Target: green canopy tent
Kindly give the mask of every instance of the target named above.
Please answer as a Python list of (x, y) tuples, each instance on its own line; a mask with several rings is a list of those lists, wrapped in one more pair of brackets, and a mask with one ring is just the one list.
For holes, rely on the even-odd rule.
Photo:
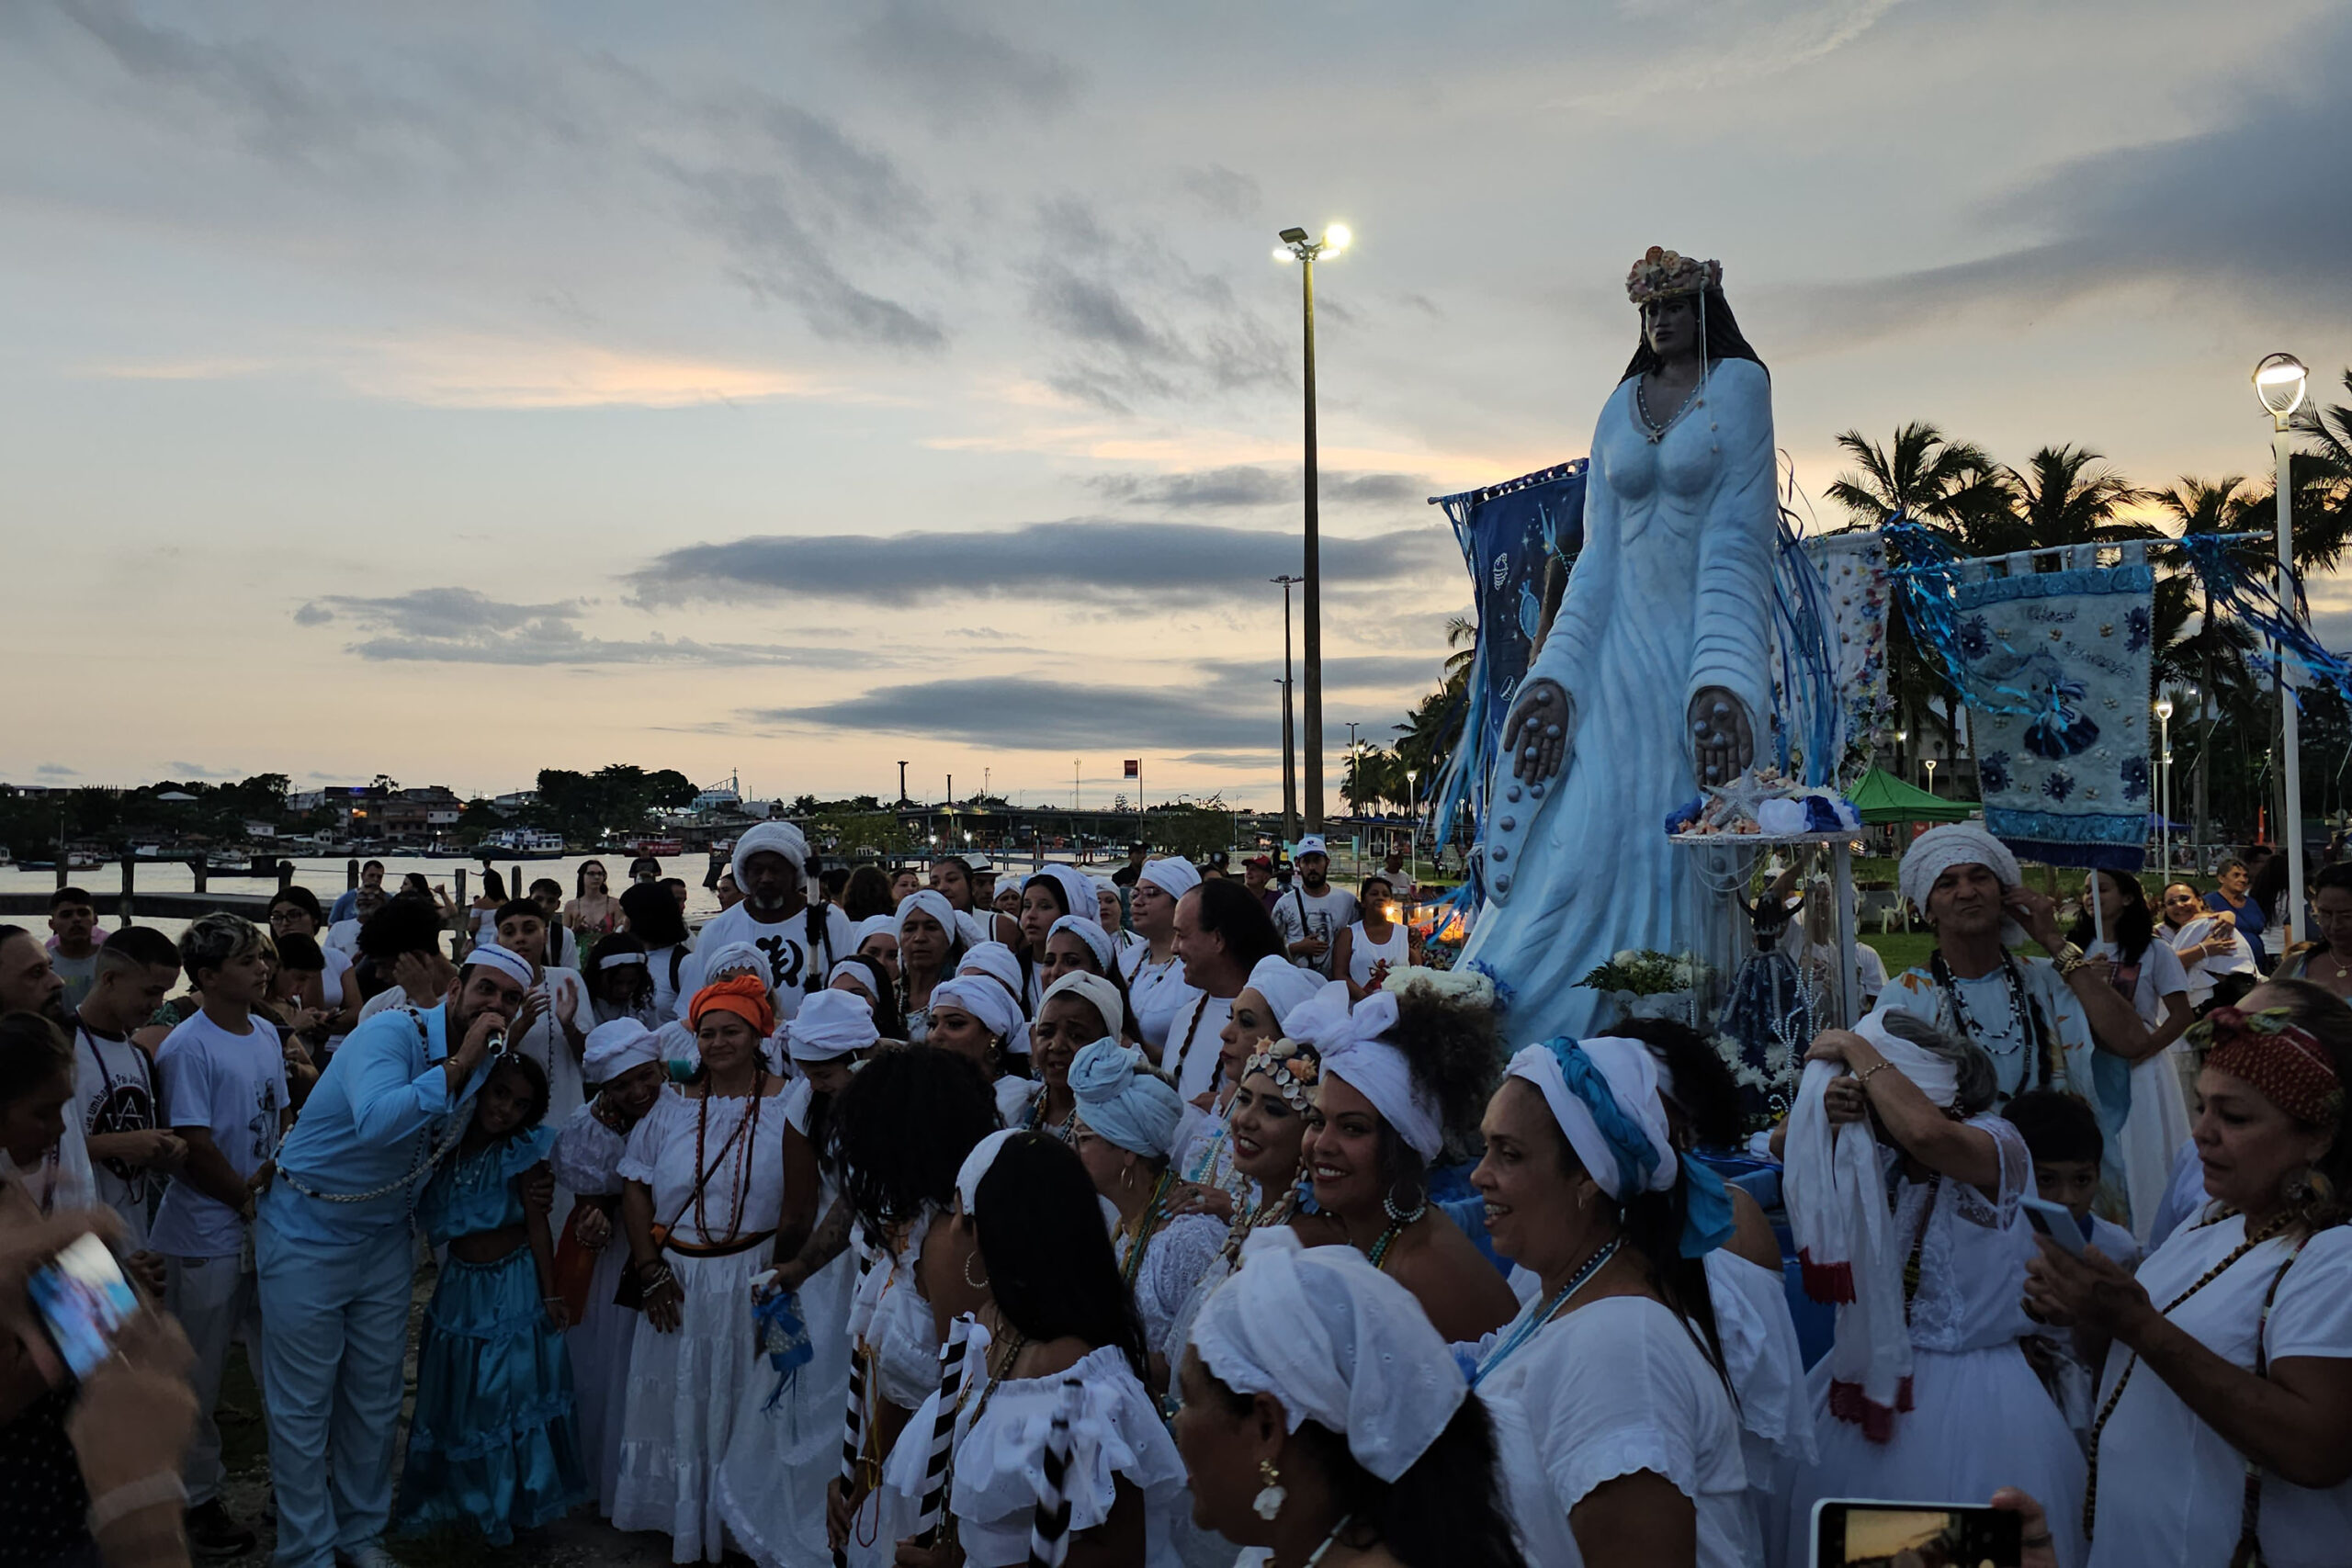
[(1979, 812), (1978, 803), (1935, 796), (1877, 767), (1871, 768), (1847, 794), (1863, 822), (1874, 825), (1895, 824), (1913, 821), (1948, 822), (1968, 819)]

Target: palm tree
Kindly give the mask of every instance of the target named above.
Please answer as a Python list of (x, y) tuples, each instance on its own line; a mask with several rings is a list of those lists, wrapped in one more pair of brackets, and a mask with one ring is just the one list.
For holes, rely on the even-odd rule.
[(2161, 531), (2147, 524), (2120, 520), (2123, 512), (2158, 499), (2105, 464), (2102, 453), (2064, 445), (2038, 449), (2023, 469), (2007, 469), (2013, 502), (1996, 512), (1987, 511), (1972, 520), (1970, 545), (1980, 555), (2159, 537)]
[[(2214, 728), (2221, 715), (2225, 670), (2235, 686), (2245, 685), (2243, 654), (2251, 643), (2243, 629), (2217, 616), (2210, 585), (2203, 593), (2197, 633), (2157, 640), (2156, 685), (2197, 673), (2199, 748), (2192, 772), (2195, 842), (2209, 842), (2210, 760), (2212, 754)], [(2184, 475), (2175, 486), (2154, 496), (2158, 505), (2175, 520), (2181, 536), (2230, 534), (2243, 529), (2252, 498), (2244, 493), (2246, 480), (2232, 474), (2212, 482)], [(2188, 576), (2175, 570), (2159, 585), (2160, 613), (2165, 590), (2177, 587), (2177, 598), (2185, 604), (2188, 590)]]
[(1875, 527), (1897, 513), (1929, 525), (1953, 525), (2007, 491), (2004, 471), (1976, 445), (1951, 440), (1932, 423), (1914, 422), (1898, 426), (1891, 444), (1883, 449), (1852, 428), (1837, 435), (1836, 444), (1857, 466), (1859, 472), (1841, 473), (1826, 491), (1827, 497), (1855, 516), (1858, 526)]
[[(2290, 481), (2294, 487), (2294, 553), (2299, 572), (2333, 570), (2352, 543), (2352, 406), (2308, 401), (2290, 420), (2291, 428), (2303, 438), (2306, 449), (2290, 457)], [(2352, 369), (2346, 370), (2342, 383), (2352, 392)]]

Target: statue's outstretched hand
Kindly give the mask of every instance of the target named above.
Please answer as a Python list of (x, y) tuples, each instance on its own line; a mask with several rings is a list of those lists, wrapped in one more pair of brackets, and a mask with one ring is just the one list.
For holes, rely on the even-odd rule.
[(1724, 687), (1707, 687), (1698, 691), (1690, 703), (1689, 718), (1692, 737), (1695, 780), (1702, 785), (1722, 785), (1736, 777), (1754, 762), (1755, 748), (1753, 732), (1739, 698)]
[(1503, 748), (1512, 757), (1512, 776), (1530, 783), (1548, 780), (1559, 772), (1566, 759), (1570, 710), (1566, 693), (1556, 682), (1540, 678), (1522, 686), (1507, 720), (1503, 735)]

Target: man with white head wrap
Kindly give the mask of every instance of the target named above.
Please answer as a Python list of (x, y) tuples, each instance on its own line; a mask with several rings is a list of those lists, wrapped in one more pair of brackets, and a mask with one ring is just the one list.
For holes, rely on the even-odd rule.
[(1190, 1008), (1199, 995), (1185, 985), (1174, 948), (1176, 906), (1184, 895), (1200, 885), (1200, 875), (1190, 862), (1176, 857), (1147, 861), (1131, 889), (1131, 921), (1144, 946), (1123, 954), (1123, 972), (1139, 1036), (1150, 1051), (1163, 1050), (1170, 1023), (1179, 1011)]
[(770, 820), (749, 829), (738, 839), (731, 860), (731, 874), (745, 897), (702, 927), (695, 953), (687, 958), (679, 988), (680, 1008), (712, 977), (704, 954), (716, 946), (748, 942), (763, 956), (779, 1021), (791, 1019), (807, 994), (823, 988), (831, 964), (855, 951), (855, 935), (852, 923), (839, 907), (825, 901), (808, 902), (808, 845), (800, 830), (787, 823)]
[[(2098, 1111), (2106, 1140), (2109, 1217), (2125, 1223), (2120, 1134), (2131, 1110), (2131, 1059), (2100, 1046), (2098, 1038), (2146, 1039), (2131, 1000), (2109, 985), (2108, 964), (2088, 960), (2060, 931), (2052, 900), (2025, 886), (2016, 859), (2007, 847), (1976, 823), (1955, 823), (1931, 829), (1914, 840), (1899, 864), (1900, 891), (1936, 931), (1937, 945), (1927, 963), (1893, 977), (1873, 1010), (1913, 1012), (1939, 1031), (1970, 1038), (1992, 1058), (1999, 1086), (1996, 1108), (2027, 1089), (2056, 1089), (2085, 1098)], [(2051, 955), (2043, 959), (2010, 952), (2030, 937)]]
[[(1899, 1010), (1815, 1039), (1788, 1131), (1784, 1193), (1809, 1294), (1838, 1304), (1836, 1343), (1808, 1376), (1819, 1458), (1784, 1483), (1791, 1561), (1802, 1561), (1810, 1506), (1820, 1496), (1975, 1497), (2017, 1485), (2045, 1505), (2059, 1563), (2080, 1563), (2084, 1451), (2020, 1346), (2034, 1327), (2020, 1304), (2035, 1243), (2019, 1201), (2034, 1190), (2033, 1159), (2018, 1130), (1994, 1112), (1995, 1079), (1981, 1047)], [(1894, 1178), (1891, 1209), (1885, 1175), (1891, 1155)]]
[(1663, 1551), (1702, 1568), (1733, 1568), (1762, 1560), (1760, 1535), (1747, 1503), (1740, 1427), (1720, 1364), (1700, 1260), (1731, 1234), (1730, 1206), (1720, 1181), (1698, 1163), (1677, 1159), (1649, 1050), (1637, 1041), (1604, 1037), (1577, 1042), (1563, 1038), (1519, 1051), (1487, 1112), (1487, 1152), (1472, 1178), (1487, 1204), (1497, 1248), (1543, 1277), (1539, 1293), (1509, 1326), (1483, 1340), (1472, 1384), (1494, 1414), (1513, 1509), (1531, 1563), (1616, 1562), (1593, 1549), (1608, 1540), (1629, 1561), (1651, 1561)]

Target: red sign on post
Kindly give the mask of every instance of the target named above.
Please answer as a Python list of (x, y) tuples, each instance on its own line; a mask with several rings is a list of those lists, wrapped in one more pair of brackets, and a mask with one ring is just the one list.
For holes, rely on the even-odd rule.
[(1127, 778), (1138, 778), (1140, 771), (1140, 759), (1129, 759), (1125, 761), (1124, 767), (1124, 776)]

